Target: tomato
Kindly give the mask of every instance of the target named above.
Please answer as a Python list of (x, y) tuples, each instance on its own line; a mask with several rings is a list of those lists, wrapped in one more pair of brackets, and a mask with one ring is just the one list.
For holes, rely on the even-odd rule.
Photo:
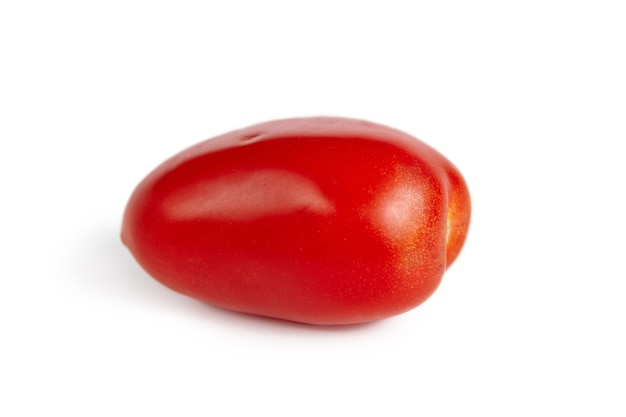
[(426, 300), (437, 287), (446, 269), (455, 260), (464, 243), (470, 220), (470, 201), (466, 183), (458, 170), (437, 151), (410, 135), (382, 125), (345, 118), (318, 117), (272, 121), (222, 135), (190, 147), (160, 165), (137, 186), (124, 212), (122, 239), (143, 269), (168, 288), (215, 306), (236, 311), (311, 324), (347, 324), (378, 320), (408, 311)]

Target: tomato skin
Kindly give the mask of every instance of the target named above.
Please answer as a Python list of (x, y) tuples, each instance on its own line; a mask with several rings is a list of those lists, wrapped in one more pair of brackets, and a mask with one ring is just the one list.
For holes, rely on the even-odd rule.
[(458, 170), (438, 152), (410, 135), (388, 127), (354, 119), (319, 117), (272, 121), (228, 133), (190, 147), (159, 166), (140, 183), (129, 200), (122, 225), (122, 239), (141, 266), (156, 279), (172, 289), (212, 305), (241, 312), (313, 324), (345, 324), (374, 321), (405, 312), (424, 302), (436, 289), (446, 268), (456, 259), (465, 240), (470, 218), (470, 198), (465, 182)]

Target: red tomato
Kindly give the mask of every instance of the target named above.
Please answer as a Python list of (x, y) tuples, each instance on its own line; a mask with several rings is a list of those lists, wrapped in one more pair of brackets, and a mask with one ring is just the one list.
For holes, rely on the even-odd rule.
[(346, 324), (377, 320), (402, 313), (422, 303), (437, 287), (446, 268), (455, 260), (465, 240), (470, 218), (470, 200), (464, 179), (456, 168), (438, 152), (412, 136), (391, 128), (353, 119), (318, 117), (274, 121), (231, 132), (195, 145), (163, 163), (139, 184), (129, 201), (123, 220), (122, 239), (142, 267), (151, 275), (169, 288), (215, 306), (237, 311), (312, 324)]

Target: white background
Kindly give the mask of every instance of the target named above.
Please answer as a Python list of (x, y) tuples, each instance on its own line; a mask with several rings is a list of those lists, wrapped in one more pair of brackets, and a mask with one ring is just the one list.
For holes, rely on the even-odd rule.
[[(626, 276), (625, 257), (626, 17), (621, 1), (314, 1), (6, 1), (0, 4), (0, 416), (358, 416), (433, 416), (626, 415)], [(123, 207), (136, 184), (157, 164), (187, 146), (226, 131), (277, 118), (315, 115), (356, 117), (396, 127), (423, 139), (449, 157), (464, 173), (474, 201), (473, 221), (466, 247), (432, 299), (409, 313), (374, 324), (336, 328), (313, 327), (223, 312), (164, 289), (141, 270), (118, 239)]]

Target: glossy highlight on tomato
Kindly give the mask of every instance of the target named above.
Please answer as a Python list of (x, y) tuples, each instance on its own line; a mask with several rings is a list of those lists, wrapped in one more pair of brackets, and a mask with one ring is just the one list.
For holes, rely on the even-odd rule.
[(375, 321), (405, 312), (422, 303), (435, 291), (445, 271), (457, 257), (465, 241), (470, 219), (470, 198), (465, 181), (459, 171), (440, 153), (412, 136), (389, 127), (360, 120), (330, 117), (314, 117), (273, 121), (230, 132), (192, 146), (161, 164), (138, 185), (125, 208), (121, 238), (138, 262), (152, 277), (175, 291), (224, 309), (305, 323), (328, 325)]

